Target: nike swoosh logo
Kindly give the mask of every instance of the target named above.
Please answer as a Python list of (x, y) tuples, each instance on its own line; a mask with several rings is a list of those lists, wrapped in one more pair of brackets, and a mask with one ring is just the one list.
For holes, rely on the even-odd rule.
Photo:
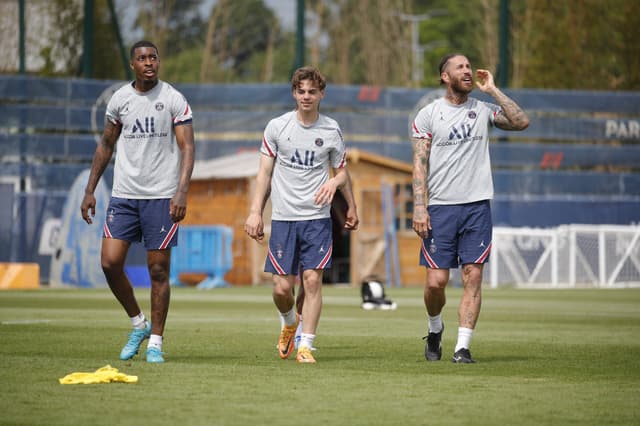
[(287, 355), (289, 354), (289, 348), (292, 347), (293, 338), (290, 338), (286, 343), (284, 350), (281, 351), (282, 354), (286, 356)]

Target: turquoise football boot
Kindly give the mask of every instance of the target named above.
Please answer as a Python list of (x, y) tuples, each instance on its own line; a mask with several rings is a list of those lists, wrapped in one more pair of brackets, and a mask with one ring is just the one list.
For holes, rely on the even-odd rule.
[(129, 340), (123, 348), (120, 354), (120, 360), (128, 360), (134, 357), (139, 351), (140, 346), (144, 340), (150, 337), (151, 333), (151, 323), (147, 321), (147, 327), (143, 329), (133, 329), (129, 335)]
[(163, 363), (164, 361), (163, 352), (161, 351), (157, 348), (153, 347), (148, 347), (146, 353), (146, 358), (147, 362), (152, 363)]

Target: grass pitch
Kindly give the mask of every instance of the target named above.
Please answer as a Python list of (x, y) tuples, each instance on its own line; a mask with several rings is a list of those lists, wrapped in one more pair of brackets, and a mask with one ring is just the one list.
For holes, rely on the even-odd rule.
[[(316, 341), (316, 365), (298, 365), (294, 360), (280, 361), (275, 350), (279, 324), (268, 287), (213, 289), (174, 288), (164, 342), (166, 364), (147, 364), (142, 354), (125, 363), (117, 358), (131, 327), (128, 318), (108, 290), (46, 290), (0, 293), (0, 424), (87, 425), (269, 425), (441, 425), (640, 424), (640, 289), (598, 290), (484, 290), (482, 313), (470, 348), (478, 364), (460, 365), (449, 362), (456, 339), (456, 313), (461, 289), (448, 288), (442, 362), (425, 362), (423, 352), (427, 325), (420, 288), (387, 289), (388, 297), (398, 303), (397, 311), (363, 311), (358, 288), (328, 287), (324, 289), (324, 308)], [(137, 384), (59, 385), (58, 379), (74, 371), (93, 371), (108, 364), (140, 379)], [(147, 288), (136, 290), (145, 313), (149, 313)]]

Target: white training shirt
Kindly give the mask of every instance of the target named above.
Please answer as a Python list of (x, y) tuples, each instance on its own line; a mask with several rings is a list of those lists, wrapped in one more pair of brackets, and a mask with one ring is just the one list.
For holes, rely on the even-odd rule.
[(192, 111), (184, 96), (169, 84), (160, 80), (157, 85), (148, 92), (140, 92), (134, 89), (133, 83), (128, 83), (115, 92), (107, 105), (106, 119), (115, 124), (122, 123), (122, 130), (117, 142), (112, 196), (133, 199), (151, 199), (172, 198), (176, 192), (179, 181), (180, 158), (181, 154), (175, 138), (174, 125), (190, 123), (192, 119)]
[(314, 204), (314, 196), (317, 191), (329, 178), (329, 168), (339, 169), (346, 166), (346, 152), (342, 135), (338, 123), (334, 120), (321, 114), (316, 122), (309, 126), (304, 126), (298, 121), (296, 111), (291, 111), (273, 119), (266, 126), (260, 152), (275, 159), (271, 184), (272, 220), (294, 221), (326, 218), (330, 217), (330, 205), (321, 206)]
[(489, 128), (493, 126), (495, 114), (501, 110), (499, 106), (470, 98), (462, 105), (453, 105), (444, 98), (439, 98), (420, 110), (413, 121), (411, 137), (432, 140), (429, 160), (428, 181), (428, 200), (430, 205), (464, 204), (493, 198), (493, 185), (489, 151)]

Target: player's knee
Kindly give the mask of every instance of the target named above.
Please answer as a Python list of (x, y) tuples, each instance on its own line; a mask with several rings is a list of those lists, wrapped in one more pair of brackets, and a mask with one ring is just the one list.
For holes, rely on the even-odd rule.
[(149, 267), (149, 274), (152, 282), (163, 282), (168, 281), (169, 276), (167, 268), (160, 264), (151, 264)]
[(273, 296), (280, 299), (289, 299), (289, 298), (293, 300), (293, 295), (291, 289), (292, 288), (285, 283), (281, 282), (274, 282), (273, 291)]
[(429, 293), (435, 293), (444, 292), (445, 288), (446, 288), (447, 282), (433, 281), (428, 281), (425, 287), (425, 291)]
[(434, 292), (439, 291), (443, 291), (446, 287), (448, 283), (449, 279), (449, 273), (440, 273), (440, 271), (429, 271), (426, 282), (426, 290)]
[(116, 262), (108, 258), (102, 258), (101, 262), (101, 266), (104, 273), (106, 277), (111, 277), (124, 272), (124, 264), (121, 262)]
[(465, 264), (462, 269), (462, 280), (465, 287), (470, 286), (480, 286), (482, 281), (483, 270), (482, 265), (474, 264)]

